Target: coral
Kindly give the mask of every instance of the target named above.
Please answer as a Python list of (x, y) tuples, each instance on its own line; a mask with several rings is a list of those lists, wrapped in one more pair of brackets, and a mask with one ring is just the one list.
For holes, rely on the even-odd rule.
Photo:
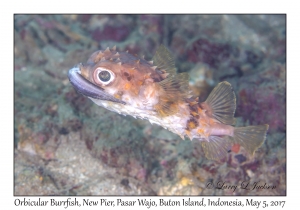
[[(88, 148), (91, 152), (94, 157), (100, 159), (104, 163), (111, 167), (115, 167), (117, 171), (121, 174), (133, 177), (144, 182), (147, 178), (148, 172), (149, 170), (147, 165), (151, 165), (151, 159), (145, 159), (147, 150), (146, 144), (146, 140), (135, 127), (132, 127), (127, 121), (132, 119), (123, 119), (121, 116), (109, 115), (105, 121), (100, 121), (95, 125), (86, 122), (82, 132), (85, 137), (85, 142)], [(114, 118), (118, 118), (118, 124), (113, 127), (105, 122), (115, 121)], [(106, 112), (104, 109), (100, 111)]]
[(141, 24), (140, 32), (146, 35), (151, 34), (155, 35), (158, 34), (164, 35), (163, 34), (163, 21), (164, 17), (160, 15), (142, 15), (138, 18), (140, 18)]
[(239, 95), (241, 102), (238, 107), (238, 114), (242, 116), (245, 119), (249, 120), (250, 124), (263, 124), (267, 123), (270, 127), (270, 131), (280, 130), (285, 132), (286, 127), (285, 120), (285, 98), (281, 98), (280, 95), (273, 92), (265, 89), (255, 88), (256, 89), (250, 88), (252, 89), (244, 89), (239, 92)]
[(172, 184), (168, 186), (161, 187), (158, 192), (158, 195), (162, 196), (171, 195), (200, 195), (202, 191), (202, 189), (196, 186), (189, 184), (192, 182), (187, 178), (182, 178), (178, 183)]
[(269, 124), (271, 133), (277, 130), (285, 132), (286, 128), (286, 119), (285, 106), (286, 102), (285, 89), (285, 67), (279, 64), (274, 64), (261, 73), (246, 79), (241, 80), (242, 87), (238, 94), (238, 100), (237, 115), (242, 116), (245, 120), (249, 120), (250, 124)]
[(55, 152), (59, 144), (57, 137), (57, 136), (54, 135), (46, 132), (47, 131), (42, 131), (38, 133), (34, 133), (28, 128), (21, 124), (18, 128), (19, 138), (18, 147), (17, 145), (18, 150), (29, 153), (29, 154), (33, 155), (37, 155), (46, 160), (53, 159), (55, 158)]
[(246, 157), (244, 155), (240, 154), (236, 155), (235, 154), (235, 158), (239, 161), (237, 162), (242, 163), (246, 161)]
[(233, 47), (228, 44), (224, 44), (220, 43), (212, 42), (206, 39), (200, 39), (196, 41), (195, 41), (192, 46), (192, 50), (188, 51), (187, 53), (189, 57), (189, 60), (195, 62), (200, 62), (205, 63), (209, 65), (214, 68), (219, 66), (221, 62), (222, 63), (229, 59), (230, 56), (236, 56), (240, 55), (238, 49)]
[(88, 114), (90, 109), (92, 105), (87, 98), (83, 97), (77, 93), (76, 92), (74, 89), (69, 90), (71, 91), (66, 92), (64, 96), (67, 103), (74, 109), (75, 113), (83, 113)]
[(121, 26), (117, 27), (113, 26), (107, 26), (103, 29), (104, 30), (96, 29), (92, 32), (92, 36), (94, 40), (99, 41), (108, 40), (119, 41), (123, 41), (128, 36), (130, 32), (130, 28), (129, 28), (125, 26)]

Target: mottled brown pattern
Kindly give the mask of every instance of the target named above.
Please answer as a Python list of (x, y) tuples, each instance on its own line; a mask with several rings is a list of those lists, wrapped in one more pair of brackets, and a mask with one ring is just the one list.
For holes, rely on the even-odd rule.
[(186, 130), (190, 131), (191, 130), (197, 128), (199, 124), (196, 118), (192, 117), (187, 121), (187, 123)]
[[(93, 72), (100, 67), (113, 71), (116, 76), (115, 80), (105, 86), (106, 89), (114, 89), (121, 90), (131, 96), (137, 97), (141, 90), (146, 92), (151, 95), (151, 91), (157, 91), (159, 96), (158, 101), (153, 107), (161, 117), (170, 116), (178, 111), (178, 105), (181, 103), (185, 103), (185, 99), (189, 98), (188, 76), (186, 73), (176, 74), (174, 69), (175, 67), (171, 56), (165, 48), (161, 47), (162, 52), (157, 53), (156, 57), (159, 56), (154, 63), (138, 57), (127, 52), (117, 52), (115, 48), (94, 52), (88, 60), (87, 63), (82, 65), (81, 72), (82, 75), (91, 82), (103, 88), (102, 84), (97, 81)], [(119, 99), (123, 94), (114, 93), (114, 96)], [(164, 61), (164, 56), (166, 56), (166, 64)]]
[(115, 48), (98, 51), (92, 54), (87, 63), (80, 66), (80, 71), (83, 76), (92, 83), (98, 86), (100, 90), (113, 97), (124, 102), (126, 107), (110, 105), (95, 101), (101, 105), (119, 113), (125, 113), (137, 117), (146, 118), (150, 117), (149, 121), (154, 122), (165, 127), (184, 138), (185, 135), (191, 139), (197, 139), (201, 141), (206, 157), (210, 159), (220, 159), (227, 154), (228, 149), (235, 143), (239, 143), (242, 146), (252, 155), (264, 142), (269, 125), (241, 127), (234, 128), (234, 114), (236, 106), (236, 98), (230, 83), (225, 81), (218, 84), (212, 91), (205, 102), (200, 103), (198, 98), (192, 96), (189, 86), (189, 76), (186, 72), (177, 74), (173, 57), (170, 53), (164, 46), (160, 46), (155, 54), (153, 58), (153, 62), (140, 58), (127, 52), (117, 52)]

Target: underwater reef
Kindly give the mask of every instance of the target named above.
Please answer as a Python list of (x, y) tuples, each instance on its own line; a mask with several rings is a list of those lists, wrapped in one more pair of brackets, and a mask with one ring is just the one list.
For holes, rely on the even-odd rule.
[[(286, 195), (286, 15), (23, 15), (14, 15), (14, 146), (14, 195)], [(226, 157), (219, 161), (207, 160), (198, 140), (183, 140), (178, 136), (156, 125), (152, 125), (147, 121), (117, 114), (95, 105), (87, 98), (76, 92), (69, 82), (67, 75), (69, 69), (78, 63), (85, 62), (92, 53), (100, 49), (116, 46), (119, 51), (128, 51), (133, 54), (144, 55), (146, 60), (151, 60), (156, 50), (163, 43), (174, 55), (177, 72), (188, 72), (190, 76), (190, 85), (194, 94), (198, 96), (200, 101), (205, 101), (212, 89), (221, 81), (228, 81), (232, 86), (237, 98), (236, 126), (269, 124), (269, 129), (265, 143), (251, 156), (238, 144), (234, 145)], [(235, 190), (229, 187), (234, 185), (241, 186), (244, 182), (253, 187), (249, 190), (239, 187)]]

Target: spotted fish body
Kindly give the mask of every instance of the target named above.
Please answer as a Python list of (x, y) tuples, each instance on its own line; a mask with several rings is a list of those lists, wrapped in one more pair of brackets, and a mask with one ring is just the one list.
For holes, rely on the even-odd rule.
[(262, 145), (265, 139), (268, 125), (253, 126), (234, 128), (234, 114), (236, 106), (234, 93), (229, 82), (223, 82), (217, 85), (205, 102), (200, 103), (196, 97), (192, 96), (188, 82), (188, 73), (183, 73), (177, 74), (172, 55), (164, 46), (160, 46), (155, 55), (152, 61), (148, 61), (126, 52), (117, 52), (115, 48), (94, 52), (85, 64), (80, 64), (69, 70), (69, 78), (71, 83), (78, 92), (88, 97), (98, 105), (115, 112), (125, 115), (130, 115), (134, 117), (148, 120), (152, 123), (157, 124), (175, 133), (184, 138), (184, 136), (201, 141), (206, 157), (210, 159), (219, 159), (225, 156), (233, 144), (239, 144), (252, 154)]

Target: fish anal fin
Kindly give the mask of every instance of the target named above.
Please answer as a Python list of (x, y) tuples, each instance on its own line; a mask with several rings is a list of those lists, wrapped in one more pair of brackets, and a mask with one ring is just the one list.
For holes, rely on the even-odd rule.
[(231, 86), (228, 82), (224, 81), (224, 82), (219, 83), (212, 91), (205, 102), (201, 103), (201, 107), (206, 110), (206, 114), (210, 117), (212, 117), (225, 124), (229, 125), (233, 125), (235, 122), (234, 115), (236, 107), (236, 98)]
[(228, 136), (210, 136), (208, 139), (208, 141), (202, 141), (201, 144), (204, 152), (207, 159), (218, 160), (220, 160), (225, 157), (228, 153), (233, 144), (233, 143), (232, 139)]
[(167, 48), (163, 45), (160, 45), (160, 46), (157, 50), (153, 58), (153, 65), (158, 67), (159, 69), (164, 70), (168, 73), (173, 75), (176, 74), (176, 70), (175, 65), (174, 58)]

